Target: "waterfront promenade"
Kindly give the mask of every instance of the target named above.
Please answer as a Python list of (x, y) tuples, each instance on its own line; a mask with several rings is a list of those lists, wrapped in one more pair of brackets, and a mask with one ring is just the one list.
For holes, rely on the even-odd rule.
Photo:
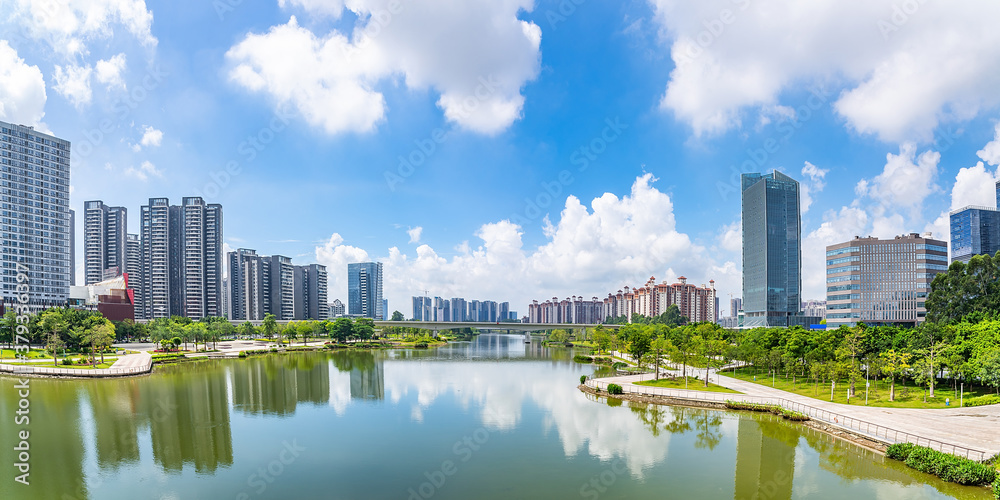
[(89, 369), (85, 368), (65, 368), (54, 366), (47, 366), (52, 360), (33, 360), (29, 362), (14, 364), (0, 364), (0, 373), (7, 373), (15, 375), (31, 375), (68, 377), (101, 378), (139, 375), (149, 373), (152, 368), (152, 358), (148, 352), (140, 352), (121, 356), (108, 368)]
[[(653, 374), (630, 375), (586, 380), (587, 387), (606, 389), (608, 383), (621, 384), (625, 393), (661, 396), (702, 401), (723, 402), (727, 400), (780, 404), (784, 407), (810, 415), (813, 419), (886, 443), (918, 441), (933, 448), (978, 460), (988, 458), (1000, 452), (1000, 405), (965, 408), (933, 409), (900, 409), (839, 404), (799, 395), (751, 382), (742, 381), (720, 374), (713, 370), (710, 377), (712, 383), (737, 391), (743, 394), (709, 393), (695, 390), (667, 389), (638, 385), (634, 383), (655, 378)], [(689, 368), (688, 374), (704, 376), (705, 370)], [(679, 375), (678, 371), (672, 369), (660, 372), (672, 375)]]

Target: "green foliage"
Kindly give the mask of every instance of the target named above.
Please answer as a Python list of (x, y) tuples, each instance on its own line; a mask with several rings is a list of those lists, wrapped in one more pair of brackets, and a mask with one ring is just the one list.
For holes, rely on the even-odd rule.
[(966, 485), (986, 485), (996, 481), (998, 473), (992, 466), (959, 457), (921, 446), (907, 443), (892, 445), (887, 449), (886, 456), (893, 459), (904, 461), (906, 465), (919, 471), (935, 475), (946, 481)]
[(573, 358), (574, 361), (580, 363), (592, 363), (594, 360), (594, 358), (590, 356), (576, 354)]
[(421, 341), (419, 342), (414, 343), (413, 347), (419, 349), (427, 349), (429, 345), (427, 342)]
[(393, 312), (390, 321), (404, 321), (404, 314), (397, 310)]
[(617, 394), (615, 395), (622, 394), (624, 393), (622, 386), (617, 384), (609, 384), (607, 388), (608, 393), (611, 394)]
[(585, 384), (586, 380), (587, 380), (587, 376), (585, 375), (581, 375), (580, 378), (580, 384)]
[(994, 480), (994, 481), (992, 485), (993, 492), (996, 499), (996, 500), (1000, 500), (1000, 477), (999, 477)]
[(246, 358), (247, 356), (247, 355), (246, 351), (240, 351), (238, 355), (239, 358)]
[(947, 324), (968, 320), (977, 322), (985, 318), (996, 318), (1000, 311), (1000, 270), (997, 265), (1000, 261), (1000, 252), (996, 256), (984, 255), (973, 256), (967, 264), (960, 261), (953, 262), (949, 267), (948, 271), (937, 275), (932, 282), (932, 289), (926, 301), (927, 317), (931, 321)]
[(964, 400), (964, 407), (973, 407), (1000, 404), (1000, 396), (996, 395), (985, 395), (980, 397), (969, 398)]

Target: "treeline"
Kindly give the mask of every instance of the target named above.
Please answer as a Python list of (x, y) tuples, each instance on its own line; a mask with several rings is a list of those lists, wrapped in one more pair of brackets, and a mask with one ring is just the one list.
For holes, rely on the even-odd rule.
[(692, 362), (707, 369), (736, 363), (747, 364), (758, 370), (777, 373), (792, 378), (805, 378), (818, 382), (847, 379), (852, 395), (859, 381), (863, 384), (866, 375), (873, 378), (885, 378), (890, 384), (890, 399), (894, 399), (895, 382), (905, 379), (926, 386), (932, 398), (935, 387), (943, 380), (955, 387), (960, 383), (989, 386), (1000, 393), (1000, 320), (985, 320), (974, 323), (962, 322), (945, 325), (926, 323), (916, 328), (885, 326), (873, 327), (862, 325), (825, 330), (808, 330), (801, 327), (785, 328), (760, 328), (737, 331), (726, 330), (714, 324), (703, 323), (674, 327), (662, 325), (626, 325), (616, 332), (598, 327), (592, 338), (602, 351), (617, 350), (631, 354), (644, 365), (652, 365), (662, 358), (687, 365)]

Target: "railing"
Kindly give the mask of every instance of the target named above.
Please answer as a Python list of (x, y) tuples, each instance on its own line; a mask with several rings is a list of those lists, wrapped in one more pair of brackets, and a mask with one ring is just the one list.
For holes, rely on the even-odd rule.
[(0, 364), (0, 373), (10, 373), (14, 375), (40, 375), (63, 376), (96, 378), (119, 377), (149, 373), (151, 370), (151, 364), (143, 366), (124, 368), (86, 369), (78, 369), (34, 366), (26, 364), (22, 365), (12, 365)]
[[(621, 386), (626, 394), (653, 395), (693, 401), (723, 403), (728, 401), (778, 405), (784, 408), (807, 415), (811, 418), (833, 426), (842, 428), (887, 444), (907, 442), (983, 462), (992, 456), (989, 452), (940, 441), (829, 411), (782, 398), (762, 397), (731, 393), (714, 393), (702, 391), (639, 386), (625, 384)], [(601, 380), (619, 375), (606, 375), (599, 377), (589, 377), (584, 384), (590, 388), (607, 390), (608, 382)]]

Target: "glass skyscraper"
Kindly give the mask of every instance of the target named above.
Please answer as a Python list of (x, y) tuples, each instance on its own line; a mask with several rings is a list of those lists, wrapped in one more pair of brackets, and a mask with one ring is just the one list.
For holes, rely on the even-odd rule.
[(773, 326), (784, 326), (807, 323), (800, 315), (801, 297), (801, 224), (800, 215), (799, 182), (775, 170), (770, 174), (750, 173), (742, 175), (743, 283), (743, 308), (745, 312), (744, 327)]
[[(951, 245), (952, 249), (951, 262), (957, 261), (968, 262), (972, 256), (984, 254), (995, 255), (1000, 249), (1000, 209), (977, 206), (970, 206), (950, 212)], [(997, 207), (1000, 208), (1000, 182), (996, 182), (996, 189)]]
[(383, 286), (383, 264), (378, 262), (368, 262), (364, 263), (353, 263), (348, 265), (348, 314), (379, 320), (384, 320)]

